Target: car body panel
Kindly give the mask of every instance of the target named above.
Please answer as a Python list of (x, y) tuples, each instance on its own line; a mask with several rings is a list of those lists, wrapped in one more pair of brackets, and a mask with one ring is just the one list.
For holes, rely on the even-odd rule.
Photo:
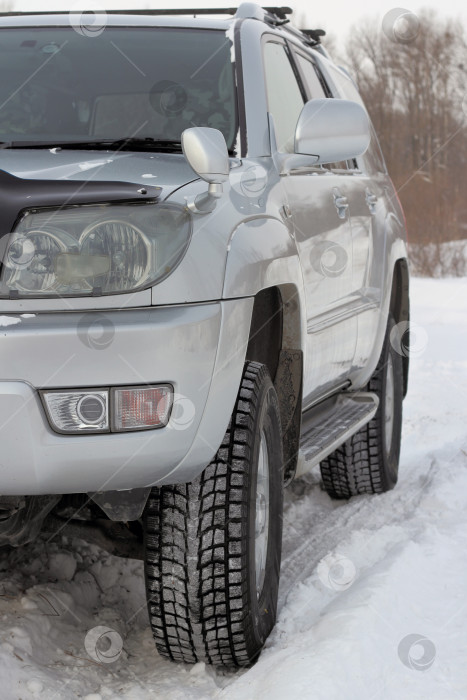
[[(167, 482), (168, 475), (177, 480), (190, 480), (199, 473), (214, 455), (228, 423), (242, 373), (253, 300), (247, 299), (196, 306), (118, 311), (84, 314), (39, 314), (29, 318), (0, 317), (2, 378), (0, 382), (0, 438), (2, 446), (0, 478), (1, 492), (5, 495), (79, 492), (137, 488)], [(99, 387), (171, 383), (175, 392), (175, 403), (168, 426), (157, 430), (73, 436), (57, 434), (49, 427), (38, 389)], [(92, 330), (104, 320), (105, 326), (98, 345)], [(182, 462), (181, 477), (175, 475)]]
[(334, 202), (334, 190), (338, 189), (340, 195), (345, 194), (341, 179), (331, 174), (321, 174), (303, 169), (282, 179), (284, 188), (290, 209), (303, 272), (307, 321), (306, 350), (306, 367), (303, 396), (305, 405), (328, 390), (334, 385), (339, 385), (346, 381), (353, 361), (357, 337), (357, 321), (352, 309), (350, 309), (352, 285), (352, 240), (350, 222), (347, 214), (340, 218)]
[(182, 154), (172, 153), (168, 154), (162, 153), (117, 151), (107, 150), (29, 149), (1, 151), (0, 168), (22, 179), (55, 180), (93, 180), (131, 182), (142, 185), (163, 187), (159, 198), (164, 201), (176, 188), (198, 179), (190, 167)]
[[(309, 163), (300, 170), (281, 171), (268, 109), (262, 49), (265, 36), (286, 38), (315, 60), (337, 96), (343, 97), (334, 64), (318, 51), (302, 44), (298, 36), (253, 19), (219, 20), (206, 18), (106, 15), (106, 21), (115, 26), (206, 28), (225, 32), (237, 74), (240, 129), (236, 157), (231, 157), (231, 174), (212, 213), (193, 214), (193, 233), (187, 252), (174, 271), (157, 285), (134, 293), (91, 297), (0, 300), (0, 433), (3, 451), (0, 460), (0, 494), (24, 495), (128, 489), (189, 481), (199, 474), (214, 455), (225, 433), (241, 381), (256, 294), (275, 286), (298, 308), (298, 338), (285, 347), (303, 352), (303, 410), (342, 388), (362, 389), (376, 368), (384, 339), (395, 266), (407, 257), (403, 216), (388, 174), (370, 177), (360, 168), (341, 174), (319, 171)], [(160, 200), (185, 206), (207, 191), (209, 185), (198, 177), (180, 153), (48, 149), (0, 150), (0, 169), (27, 180), (46, 180), (126, 182), (162, 187)], [(104, 387), (159, 383), (173, 384), (182, 418), (174, 412), (167, 428), (132, 433), (70, 436), (58, 435), (49, 427), (38, 391), (42, 389)], [(69, 26), (69, 15), (0, 17), (0, 30), (21, 26)], [(340, 217), (335, 197), (346, 196), (350, 202), (344, 217)], [(90, 331), (96, 322), (105, 330), (97, 342)]]

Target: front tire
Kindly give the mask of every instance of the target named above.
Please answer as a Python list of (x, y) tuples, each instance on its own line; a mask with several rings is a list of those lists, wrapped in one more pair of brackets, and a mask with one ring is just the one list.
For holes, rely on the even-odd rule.
[(221, 667), (247, 666), (255, 661), (275, 623), (279, 582), (282, 532), (283, 466), (280, 417), (277, 396), (266, 367), (258, 363), (247, 362), (230, 424), (216, 456), (200, 476), (191, 483), (163, 487), (152, 490), (145, 513), (145, 570), (149, 617), (158, 652), (171, 660), (192, 663), (202, 661)]

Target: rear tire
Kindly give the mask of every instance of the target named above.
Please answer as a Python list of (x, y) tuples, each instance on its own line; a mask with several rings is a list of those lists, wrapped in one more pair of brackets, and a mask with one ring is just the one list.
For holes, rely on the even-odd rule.
[(223, 667), (247, 666), (255, 661), (275, 623), (279, 582), (282, 531), (283, 467), (281, 430), (278, 400), (266, 366), (247, 361), (230, 424), (216, 456), (200, 476), (191, 483), (152, 489), (145, 514), (145, 572), (149, 616), (158, 653), (172, 660), (193, 663), (201, 661)]
[(394, 319), (390, 315), (388, 323), (382, 351), (377, 367), (366, 389), (379, 397), (379, 406), (374, 418), (321, 463), (320, 467), (325, 490), (331, 497), (341, 499), (360, 494), (373, 494), (385, 492), (393, 488), (397, 482), (400, 450), (402, 418), (403, 383), (403, 366), (402, 357), (390, 342), (391, 331), (395, 325)]

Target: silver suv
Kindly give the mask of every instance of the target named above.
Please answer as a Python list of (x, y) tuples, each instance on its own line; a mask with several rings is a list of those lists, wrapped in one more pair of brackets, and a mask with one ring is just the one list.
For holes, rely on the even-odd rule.
[(224, 667), (249, 665), (256, 659), (276, 620), (281, 548), (283, 487), (319, 464), (325, 489), (334, 498), (386, 491), (395, 485), (398, 473), (402, 403), (407, 387), (408, 269), (404, 218), (365, 108), (350, 76), (334, 64), (320, 43), (321, 30), (297, 31), (288, 22), (289, 8), (266, 8), (245, 2), (237, 10), (137, 11), (91, 15), (48, 13), (4, 13), (0, 18), (0, 258), (1, 381), (0, 386), (0, 543), (18, 546), (31, 541), (43, 527), (57, 533), (68, 523), (119, 521), (119, 540), (127, 533), (126, 555), (144, 557), (150, 622), (158, 651), (170, 659), (192, 663), (201, 660)]

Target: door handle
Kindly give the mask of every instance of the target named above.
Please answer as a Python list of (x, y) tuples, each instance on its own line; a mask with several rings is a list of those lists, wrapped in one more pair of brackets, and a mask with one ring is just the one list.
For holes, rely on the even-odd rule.
[(342, 195), (336, 187), (333, 191), (333, 195), (334, 201), (338, 214), (339, 218), (345, 219), (349, 205), (347, 197)]
[(376, 212), (376, 207), (378, 200), (378, 198), (371, 190), (367, 189), (365, 195), (366, 202), (371, 213), (371, 214), (375, 214)]

